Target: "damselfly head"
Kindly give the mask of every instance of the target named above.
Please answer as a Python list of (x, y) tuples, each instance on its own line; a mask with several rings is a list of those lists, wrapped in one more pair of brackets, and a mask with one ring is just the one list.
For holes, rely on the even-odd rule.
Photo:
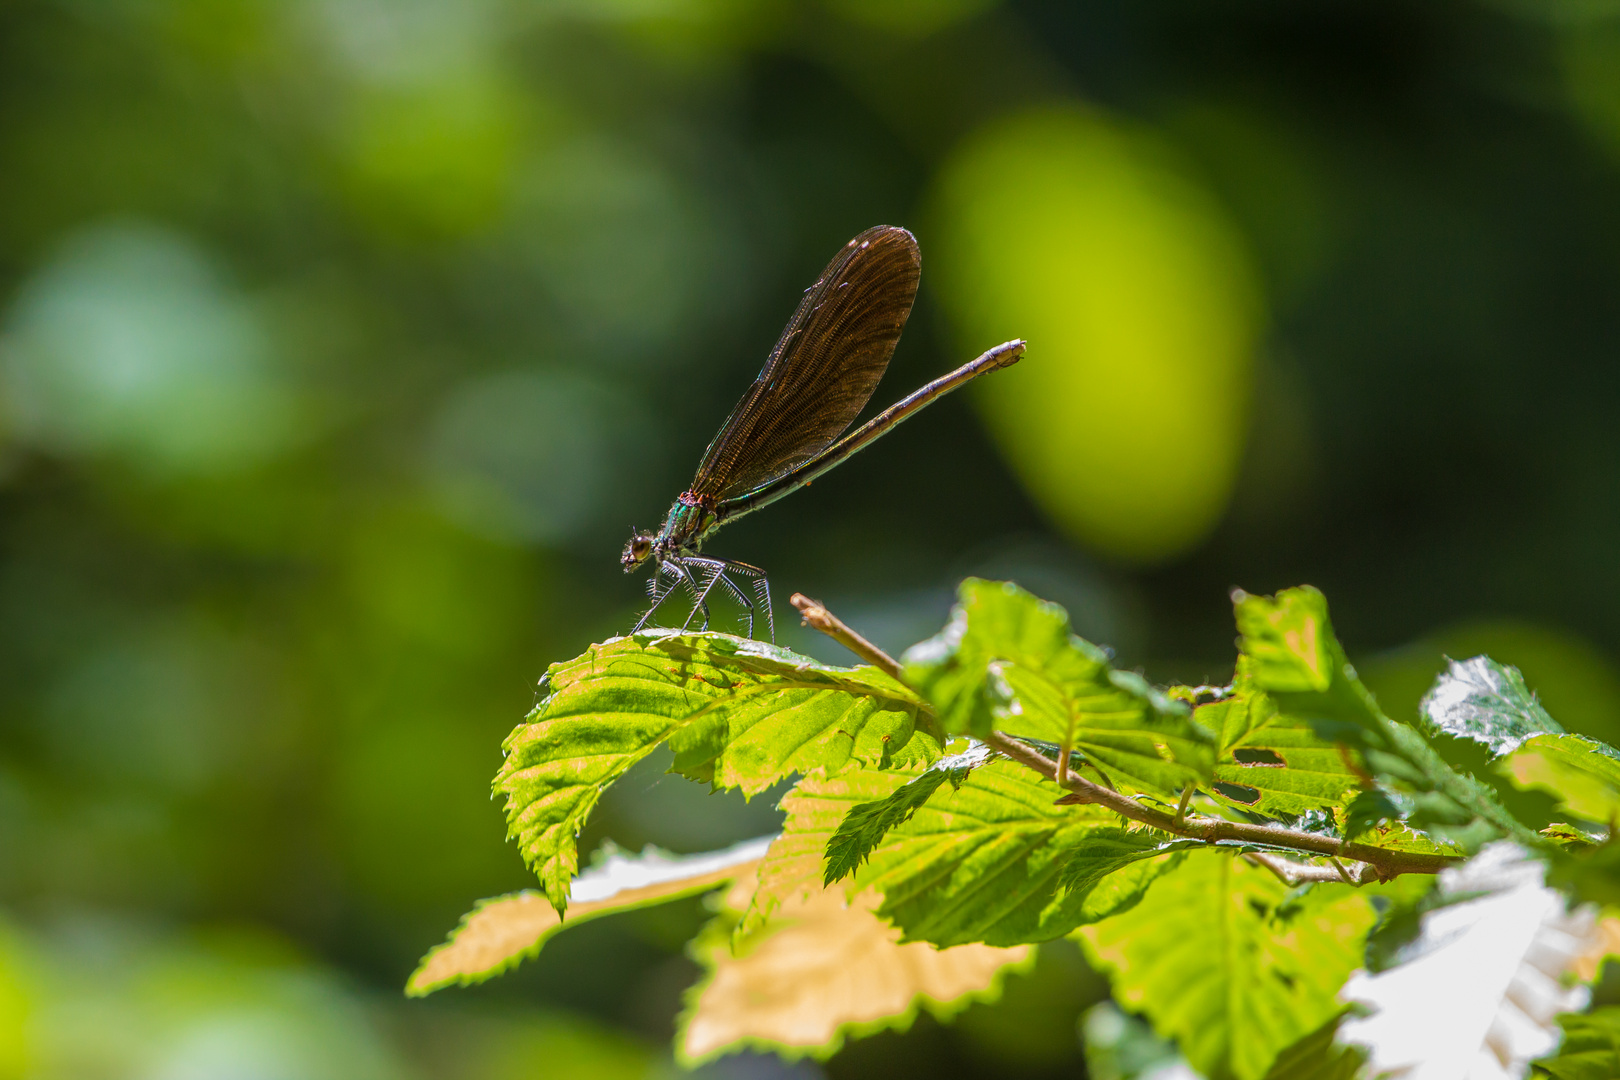
[(621, 556), (621, 564), (627, 573), (635, 571), (651, 556), (655, 538), (653, 534), (641, 532), (633, 535), (626, 545)]

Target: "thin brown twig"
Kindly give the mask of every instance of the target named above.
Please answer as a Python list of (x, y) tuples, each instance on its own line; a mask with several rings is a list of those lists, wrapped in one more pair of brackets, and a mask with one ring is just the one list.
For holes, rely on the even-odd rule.
[[(991, 731), (982, 741), (996, 752), (1039, 773), (1070, 792), (1056, 802), (1102, 805), (1122, 816), (1173, 835), (1212, 843), (1227, 841), (1289, 848), (1308, 856), (1332, 859), (1346, 858), (1364, 864), (1354, 875), (1344, 868), (1312, 866), (1273, 858), (1260, 864), (1281, 873), (1271, 862), (1277, 862), (1298, 880), (1351, 881), (1386, 880), (1407, 872), (1432, 874), (1459, 861), (1455, 857), (1388, 850), (1295, 829), (1186, 814), (1184, 805), (1173, 816), (1067, 770), (1060, 782), (1058, 764), (1030, 746), (999, 731)], [(795, 593), (790, 602), (801, 612), (804, 624), (829, 635), (866, 661), (899, 679), (903, 673), (900, 664), (836, 617), (820, 603)]]
[(868, 663), (881, 669), (895, 678), (901, 678), (903, 668), (897, 661), (828, 611), (825, 606), (801, 593), (794, 593), (789, 602), (802, 614), (802, 624), (813, 628), (833, 638)]
[[(1285, 884), (1291, 887), (1307, 882), (1362, 884), (1360, 880), (1355, 879), (1332, 866), (1319, 866), (1292, 861), (1272, 854), (1257, 852), (1247, 852), (1243, 857), (1253, 864), (1269, 870)], [(1376, 880), (1376, 872), (1368, 873), (1367, 880)]]
[[(1123, 816), (1171, 834), (1212, 843), (1223, 841), (1247, 842), (1294, 849), (1303, 854), (1322, 857), (1340, 856), (1369, 864), (1378, 879), (1385, 880), (1403, 873), (1434, 873), (1458, 861), (1453, 857), (1387, 850), (1294, 829), (1232, 821), (1215, 817), (1189, 816), (1181, 819), (1073, 774), (1064, 785), (1072, 794), (1059, 801), (1082, 802), (1103, 806)], [(1033, 769), (1055, 781), (1055, 763), (1029, 745), (1000, 732), (991, 732), (982, 740), (1000, 754)]]

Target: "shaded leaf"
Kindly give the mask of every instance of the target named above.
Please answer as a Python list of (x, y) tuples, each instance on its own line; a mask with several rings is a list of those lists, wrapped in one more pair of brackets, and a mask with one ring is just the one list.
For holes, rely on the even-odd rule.
[(1125, 1009), (1145, 1015), (1162, 1036), (1175, 1039), (1189, 1064), (1209, 1077), (1261, 1080), (1283, 1049), (1320, 1027), (1341, 1009), (1336, 992), (1360, 962), (1363, 942), (1375, 916), (1367, 897), (1348, 886), (1318, 885), (1290, 903), (1290, 890), (1267, 871), (1221, 852), (1201, 851), (1188, 854), (1178, 868), (1158, 878), (1135, 908), (1077, 932), (1092, 962), (1110, 973), (1116, 999)]
[(1368, 938), (1364, 966), (1370, 973), (1381, 973), (1416, 957), (1415, 944), (1420, 937), (1424, 918), (1429, 912), (1477, 898), (1478, 893), (1449, 893), (1439, 887), (1438, 877), (1406, 875), (1386, 885), (1373, 902), (1382, 909), (1377, 925)]
[(784, 899), (773, 922), (733, 943), (738, 913), (751, 904), (752, 883), (740, 879), (727, 896), (723, 909), (689, 948), (706, 973), (688, 993), (677, 1037), (677, 1054), (687, 1066), (745, 1047), (765, 1048), (786, 1057), (829, 1057), (847, 1039), (887, 1029), (906, 1030), (923, 1008), (942, 1020), (975, 1000), (995, 1000), (1007, 973), (1028, 967), (1034, 956), (1029, 945), (1003, 949), (972, 943), (941, 951), (923, 943), (899, 944), (899, 932), (871, 912), (878, 898), (868, 893), (847, 904), (843, 889), (821, 889)]
[(1568, 894), (1572, 899), (1608, 906), (1620, 906), (1620, 843), (1610, 841), (1593, 847), (1551, 852), (1544, 856), (1548, 864), (1547, 883)]
[(1356, 1047), (1343, 1045), (1335, 1041), (1338, 1029), (1351, 1011), (1342, 1010), (1327, 1022), (1282, 1051), (1265, 1075), (1263, 1080), (1356, 1080), (1366, 1059), (1365, 1053)]
[[(612, 847), (572, 883), (569, 927), (600, 916), (660, 903), (705, 890), (738, 878), (751, 878), (772, 839), (768, 837), (740, 843), (724, 850), (689, 856), (674, 856), (650, 847), (637, 856), (627, 856)], [(444, 943), (429, 952), (407, 982), (408, 996), (423, 996), (447, 985), (471, 985), (498, 975), (537, 955), (545, 941), (566, 925), (544, 894), (529, 890), (480, 901)]]
[(1503, 759), (1494, 757), (1485, 743), (1440, 732), (1431, 735), (1430, 744), (1443, 760), (1456, 771), (1472, 778), (1490, 789), (1499, 803), (1519, 822), (1539, 833), (1554, 822), (1569, 814), (1561, 812), (1558, 799), (1544, 790), (1518, 784)]
[(1612, 1080), (1620, 1075), (1620, 1007), (1608, 1006), (1583, 1014), (1572, 1013), (1557, 1017), (1564, 1037), (1557, 1054), (1534, 1061), (1535, 1076), (1550, 1076), (1554, 1080)]
[(493, 785), (504, 796), (509, 831), (559, 913), (567, 903), (568, 883), (577, 869), (576, 834), (605, 788), (665, 739), (675, 752), (675, 770), (696, 779), (755, 795), (788, 774), (817, 769), (835, 771), (855, 763), (876, 767), (911, 758), (926, 761), (938, 756), (937, 740), (916, 730), (923, 703), (902, 684), (874, 668), (836, 668), (766, 644), (727, 635), (648, 632), (593, 646), (580, 657), (548, 668), (543, 699), (502, 744), (506, 757)]

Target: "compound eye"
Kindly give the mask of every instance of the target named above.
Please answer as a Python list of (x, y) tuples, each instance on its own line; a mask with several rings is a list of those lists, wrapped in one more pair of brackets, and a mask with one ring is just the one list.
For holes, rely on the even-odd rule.
[(621, 560), (627, 571), (640, 565), (650, 557), (653, 545), (651, 537), (644, 535), (635, 535), (626, 544)]

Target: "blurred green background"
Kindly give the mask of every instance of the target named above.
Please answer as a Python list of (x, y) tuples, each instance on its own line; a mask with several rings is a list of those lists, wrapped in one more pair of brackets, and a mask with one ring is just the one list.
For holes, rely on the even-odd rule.
[[(895, 650), (936, 631), (964, 573), (1010, 577), (1069, 608), (1079, 629), (1155, 679), (1223, 680), (1233, 651), (1227, 591), (1315, 583), (1329, 594), (1341, 634), (1390, 711), (1408, 717), (1446, 653), (1516, 662), (1564, 724), (1620, 742), (1620, 2), (1286, 3), (1243, 0), (3, 0), (0, 15), (0, 1077), (290, 1080), (667, 1076), (671, 1020), (695, 971), (680, 947), (705, 916), (697, 900), (599, 922), (563, 936), (516, 976), (407, 1003), (402, 980), (475, 899), (531, 883), (487, 794), (502, 737), (530, 706), (543, 668), (629, 626), (643, 594), (616, 561), (631, 526), (655, 527), (818, 269), (846, 238), (877, 222), (910, 226), (924, 249), (924, 288), (877, 405), (1003, 340), (1028, 337), (1028, 359), (932, 409), (806, 492), (726, 530), (713, 550), (769, 567), (779, 603), (803, 590)], [(957, 1024), (855, 1043), (823, 1067), (747, 1055), (709, 1067), (711, 1077), (1080, 1074), (1076, 1017), (1106, 991), (1067, 945)], [(706, 795), (651, 761), (611, 791), (585, 839), (698, 851), (771, 829), (770, 803)], [(834, 661), (839, 648), (785, 625), (785, 643)]]

